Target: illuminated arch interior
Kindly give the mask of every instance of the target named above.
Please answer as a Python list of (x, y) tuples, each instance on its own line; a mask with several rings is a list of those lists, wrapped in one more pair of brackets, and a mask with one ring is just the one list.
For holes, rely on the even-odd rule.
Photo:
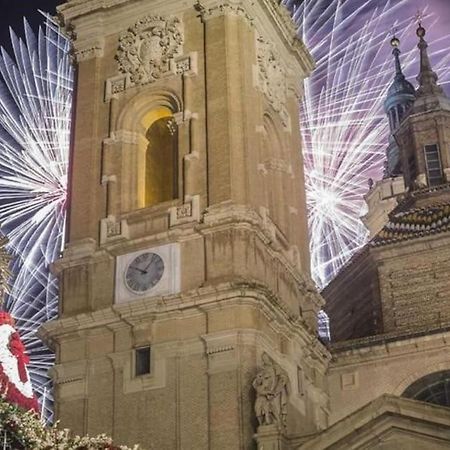
[(143, 189), (140, 190), (143, 206), (146, 207), (177, 198), (178, 194), (177, 182), (178, 128), (172, 113), (168, 108), (162, 107), (151, 109), (142, 119), (141, 123), (145, 138), (142, 142), (142, 156), (139, 169), (143, 175)]

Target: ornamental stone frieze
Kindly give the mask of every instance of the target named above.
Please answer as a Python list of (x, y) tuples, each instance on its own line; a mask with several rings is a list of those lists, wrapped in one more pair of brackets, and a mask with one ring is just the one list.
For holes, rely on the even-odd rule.
[(208, 7), (203, 4), (207, 2), (199, 2), (194, 5), (195, 9), (201, 14), (203, 20), (205, 20), (219, 16), (232, 14), (245, 18), (251, 24), (253, 20), (239, 0), (231, 1), (226, 1), (220, 2), (209, 7)]
[(128, 76), (132, 84), (144, 84), (152, 82), (159, 79), (171, 70), (175, 70), (173, 66), (175, 57), (181, 55), (184, 38), (182, 22), (176, 17), (149, 16), (141, 19), (127, 31), (121, 34), (119, 41), (119, 47), (116, 56), (121, 73)]
[(289, 116), (286, 108), (287, 92), (288, 91), (286, 70), (276, 53), (273, 45), (260, 36), (257, 36), (257, 63), (255, 77), (255, 84), (256, 88), (265, 95), (269, 103), (275, 111), (279, 113), (281, 117), (284, 126), (289, 127)]

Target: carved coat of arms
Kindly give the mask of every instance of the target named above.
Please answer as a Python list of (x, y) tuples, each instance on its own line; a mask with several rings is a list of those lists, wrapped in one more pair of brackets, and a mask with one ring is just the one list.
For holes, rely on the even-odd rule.
[(170, 63), (172, 59), (180, 53), (183, 43), (183, 32), (180, 19), (173, 17), (166, 18), (159, 16), (150, 16), (141, 19), (132, 27), (120, 36), (119, 41), (119, 46), (116, 57), (119, 64), (119, 71), (129, 75), (130, 79), (133, 84), (144, 84), (157, 80), (166, 72), (170, 69)]
[(286, 73), (273, 48), (270, 44), (259, 37), (257, 41), (257, 56), (259, 72), (259, 87), (266, 96), (276, 112), (281, 112), (285, 107), (287, 90)]

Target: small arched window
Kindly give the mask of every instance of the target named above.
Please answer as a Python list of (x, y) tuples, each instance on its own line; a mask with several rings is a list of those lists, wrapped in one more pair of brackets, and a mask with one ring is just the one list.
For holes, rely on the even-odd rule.
[(177, 198), (178, 194), (178, 127), (172, 112), (167, 108), (161, 107), (152, 110), (144, 116), (141, 122), (145, 133), (144, 148), (143, 166), (139, 169), (144, 171), (144, 187), (143, 191), (144, 201), (144, 207), (150, 206)]
[(439, 372), (432, 373), (416, 381), (407, 388), (402, 395), (404, 397), (448, 407), (450, 406), (450, 371), (441, 371)]

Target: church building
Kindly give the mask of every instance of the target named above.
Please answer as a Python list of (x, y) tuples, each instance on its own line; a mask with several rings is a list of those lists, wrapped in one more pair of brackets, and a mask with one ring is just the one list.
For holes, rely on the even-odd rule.
[[(450, 304), (449, 283), (450, 237), (447, 226), (450, 210), (450, 106), (429, 63), (424, 28), (418, 30), (421, 61), (418, 92), (402, 76), (397, 40), (395, 44), (396, 77), (386, 105), (391, 123), (388, 182), (383, 180), (373, 188), (368, 223), (374, 223), (373, 239), (320, 295), (311, 280), (299, 110), (303, 81), (314, 69), (314, 61), (297, 34), (289, 13), (279, 0), (68, 0), (58, 8), (61, 22), (73, 41), (77, 75), (70, 181), (70, 200), (67, 241), (62, 258), (53, 264), (61, 285), (60, 318), (41, 327), (42, 338), (55, 350), (57, 362), (53, 370), (57, 420), (78, 434), (107, 434), (120, 444), (158, 450), (269, 450), (376, 448), (444, 449), (450, 446), (450, 412), (447, 394), (450, 377)], [(331, 319), (332, 344), (326, 347), (317, 336), (317, 316), (324, 307)], [(383, 185), (402, 185), (385, 200), (380, 193)]]

